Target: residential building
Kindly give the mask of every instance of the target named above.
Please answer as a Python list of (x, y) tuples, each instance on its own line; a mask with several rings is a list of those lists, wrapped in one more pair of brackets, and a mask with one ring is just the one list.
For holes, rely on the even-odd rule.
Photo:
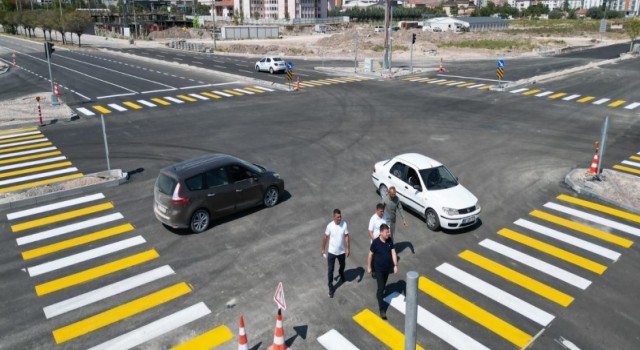
[(256, 18), (260, 19), (264, 18), (275, 19), (297, 18), (301, 19), (308, 18), (326, 18), (328, 10), (328, 0), (233, 0), (233, 6), (235, 11), (244, 18)]

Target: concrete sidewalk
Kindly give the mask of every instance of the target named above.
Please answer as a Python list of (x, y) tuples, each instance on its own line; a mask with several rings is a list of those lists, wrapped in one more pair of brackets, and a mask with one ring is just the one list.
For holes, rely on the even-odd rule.
[(634, 213), (640, 214), (640, 176), (625, 173), (613, 170), (604, 169), (600, 176), (601, 180), (596, 180), (594, 174), (589, 174), (586, 169), (575, 169), (565, 176), (565, 181), (576, 193), (587, 195), (609, 203)]

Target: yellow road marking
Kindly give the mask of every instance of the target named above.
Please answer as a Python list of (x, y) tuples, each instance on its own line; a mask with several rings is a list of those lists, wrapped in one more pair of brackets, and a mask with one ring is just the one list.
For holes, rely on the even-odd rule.
[(32, 149), (49, 146), (53, 145), (52, 144), (51, 142), (44, 142), (42, 143), (34, 144), (25, 146), (21, 146), (9, 148), (2, 149), (1, 148), (0, 153), (11, 153), (15, 151), (18, 151)]
[(559, 248), (508, 229), (501, 229), (498, 234), (530, 247), (568, 262), (598, 274), (602, 274), (607, 268), (606, 266)]
[(183, 95), (177, 95), (176, 97), (180, 98), (181, 99), (185, 100), (189, 102), (194, 102), (198, 100), (189, 96)]
[(137, 110), (138, 109), (142, 109), (143, 107), (141, 105), (128, 101), (126, 101), (121, 104), (123, 104)]
[(423, 276), (419, 277), (419, 289), (472, 320), (497, 334), (520, 348), (525, 347), (533, 338), (532, 336), (483, 309)]
[(214, 99), (218, 99), (222, 98), (221, 96), (213, 94), (214, 93), (205, 92), (203, 92), (200, 94)]
[(172, 348), (171, 350), (208, 350), (220, 345), (232, 339), (233, 339), (234, 335), (226, 326), (222, 325), (211, 330), (201, 335)]
[(74, 174), (60, 177), (59, 177), (33, 182), (23, 184), (4, 188), (0, 188), (0, 193), (5, 193), (32, 187), (53, 183), (67, 180), (80, 177), (84, 175), (81, 173)]
[(242, 96), (243, 94), (236, 91), (227, 89), (228, 90), (223, 90), (224, 92), (238, 96)]
[(455, 80), (446, 80), (443, 82), (437, 83), (437, 85), (443, 85), (451, 83), (456, 82)]
[(310, 84), (316, 86), (320, 86), (324, 85), (324, 84), (313, 82), (315, 81), (306, 81), (303, 83)]
[(69, 325), (55, 330), (52, 333), (57, 344), (63, 343), (127, 318), (165, 303), (191, 292), (191, 288), (185, 282), (181, 282), (174, 285), (124, 304)]
[(611, 243), (619, 245), (623, 247), (628, 248), (633, 245), (633, 241), (587, 226), (582, 224), (537, 210), (534, 210), (529, 214), (535, 217), (554, 223), (558, 225), (572, 229)]
[(554, 94), (548, 97), (550, 99), (556, 99), (561, 97), (567, 95), (566, 93), (558, 93)]
[(470, 83), (466, 83), (458, 85), (456, 86), (458, 87), (465, 87), (477, 84), (474, 82), (468, 82)]
[(541, 91), (542, 90), (536, 89), (532, 90), (530, 90), (526, 92), (522, 93), (522, 95), (530, 95), (535, 94)]
[(170, 105), (170, 103), (165, 100), (164, 100), (160, 98), (152, 98), (151, 101), (153, 101), (157, 103), (165, 106)]
[(588, 96), (581, 99), (578, 99), (577, 102), (582, 103), (584, 103), (594, 99), (596, 97), (590, 96)]
[(503, 265), (493, 261), (471, 251), (467, 250), (459, 254), (459, 257), (473, 264), (497, 275), (515, 284), (562, 306), (567, 307), (573, 302), (574, 298), (554, 288), (540, 282), (523, 274)]
[(614, 165), (613, 167), (614, 169), (623, 171), (635, 174), (640, 175), (640, 170), (638, 170), (638, 169), (620, 165)]
[[(383, 320), (375, 314), (370, 309), (364, 309), (363, 311), (353, 316), (353, 320), (388, 347), (394, 350), (401, 350), (405, 348), (404, 346), (405, 339), (404, 334), (399, 331), (388, 323)], [(420, 345), (416, 344), (416, 349), (425, 350)]]
[(69, 287), (87, 282), (115, 272), (120, 271), (145, 262), (158, 258), (160, 256), (155, 249), (146, 251), (105, 264), (51, 281), (35, 286), (36, 295), (41, 296), (55, 292)]
[(485, 86), (477, 88), (480, 90), (484, 90), (489, 89), (494, 87), (496, 85), (487, 85)]
[(640, 223), (640, 215), (633, 214), (628, 212), (616, 209), (603, 205), (580, 199), (575, 197), (564, 195), (558, 195), (557, 199), (582, 206), (588, 208), (608, 214), (622, 218), (632, 221)]
[(0, 160), (0, 165), (4, 164), (8, 164), (30, 160), (49, 157), (50, 156), (60, 155), (62, 153), (59, 151), (51, 151), (53, 152), (48, 152), (37, 154), (21, 157), (5, 159), (6, 160)]
[(245, 87), (244, 90), (246, 90), (258, 93), (264, 93), (265, 91), (258, 89), (250, 87)]
[(70, 239), (53, 244), (22, 252), (23, 260), (28, 260), (49, 254), (67, 249), (85, 244), (103, 239), (109, 237), (128, 232), (134, 229), (133, 225), (129, 224), (122, 225), (88, 234), (76, 238)]
[(630, 156), (630, 159), (635, 160), (636, 160), (640, 161), (640, 156)]
[(0, 140), (0, 144), (4, 144), (9, 143), (21, 141), (31, 140), (40, 138), (44, 138), (44, 135), (40, 134), (36, 135), (33, 135), (15, 138)]
[(50, 169), (53, 169), (68, 166), (72, 164), (69, 160), (65, 162), (57, 163), (45, 165), (37, 167), (30, 168), (1, 173), (0, 174), (0, 178), (4, 178), (18, 175), (32, 173)]
[(430, 79), (419, 81), (422, 83), (428, 83), (436, 80), (440, 80), (437, 78), (428, 78)]
[(619, 106), (625, 103), (627, 101), (623, 100), (618, 100), (613, 102), (609, 104), (608, 103), (608, 107), (610, 107), (614, 108)]
[(7, 135), (12, 134), (38, 130), (38, 129), (34, 127), (32, 128), (16, 129), (12, 129), (0, 131), (0, 135)]
[(112, 112), (108, 109), (99, 105), (96, 105), (92, 107), (99, 112), (104, 114), (108, 114)]
[(14, 225), (10, 226), (13, 232), (17, 232), (41, 226), (74, 218), (110, 209), (114, 208), (113, 203), (109, 202), (84, 208), (62, 213)]

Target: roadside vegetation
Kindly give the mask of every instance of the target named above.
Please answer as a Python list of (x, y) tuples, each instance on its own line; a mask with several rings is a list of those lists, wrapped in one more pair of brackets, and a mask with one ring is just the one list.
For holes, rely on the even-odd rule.
[(538, 46), (529, 40), (520, 40), (516, 41), (512, 40), (500, 40), (482, 39), (480, 40), (465, 40), (452, 42), (448, 42), (439, 44), (439, 47), (452, 47), (463, 48), (478, 49), (501, 50), (518, 50), (529, 51), (534, 49)]

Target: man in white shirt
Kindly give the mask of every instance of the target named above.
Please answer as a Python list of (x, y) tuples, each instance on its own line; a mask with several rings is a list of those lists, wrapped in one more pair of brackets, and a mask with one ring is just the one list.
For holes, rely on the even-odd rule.
[[(350, 245), (349, 234), (346, 222), (341, 219), (341, 211), (338, 209), (334, 209), (333, 214), (333, 219), (327, 226), (322, 241), (321, 254), (327, 258), (328, 266), (328, 277), (329, 297), (333, 298), (335, 290), (333, 283), (333, 275), (336, 257), (338, 259), (339, 265), (339, 275), (342, 282), (346, 281), (344, 276), (345, 262), (345, 258), (350, 255)], [(329, 241), (328, 250), (324, 249)]]
[(376, 206), (376, 211), (371, 218), (369, 222), (368, 230), (370, 239), (372, 241), (380, 235), (380, 226), (383, 224), (387, 224), (387, 217), (385, 214), (385, 207), (383, 203), (378, 203)]

